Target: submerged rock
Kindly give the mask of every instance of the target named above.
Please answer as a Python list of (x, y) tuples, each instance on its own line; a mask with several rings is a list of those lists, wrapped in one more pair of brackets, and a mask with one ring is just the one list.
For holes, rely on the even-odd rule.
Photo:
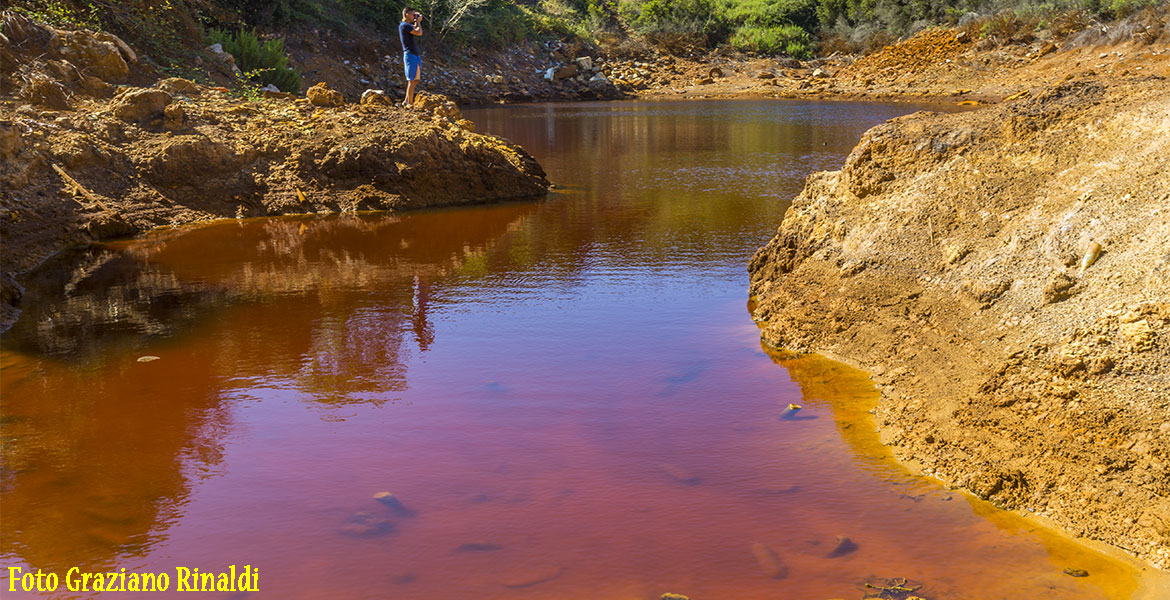
[(775, 579), (782, 579), (788, 576), (788, 568), (772, 548), (762, 543), (756, 543), (752, 545), (751, 550), (758, 564), (762, 571), (767, 577)]
[(701, 477), (677, 465), (668, 463), (664, 463), (659, 466), (661, 470), (675, 481), (684, 485), (696, 485), (702, 482)]
[(398, 515), (405, 517), (412, 517), (416, 515), (415, 511), (408, 508), (393, 494), (387, 491), (384, 491), (374, 494), (373, 498), (380, 503), (388, 507)]
[(839, 558), (850, 554), (858, 550), (859, 546), (846, 536), (837, 536), (835, 546), (826, 556), (826, 558)]
[(374, 537), (387, 534), (394, 530), (394, 525), (390, 520), (377, 517), (367, 512), (357, 512), (347, 519), (339, 529), (341, 534), (353, 537)]
[(501, 580), (501, 584), (505, 587), (519, 589), (531, 587), (557, 579), (564, 573), (564, 567), (536, 567), (534, 568), (520, 570), (506, 574)]

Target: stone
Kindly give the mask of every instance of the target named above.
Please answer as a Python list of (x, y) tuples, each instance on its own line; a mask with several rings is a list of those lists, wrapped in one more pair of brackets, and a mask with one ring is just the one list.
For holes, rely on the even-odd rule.
[(181, 104), (173, 103), (168, 105), (164, 109), (164, 127), (169, 130), (176, 130), (180, 129), (184, 126), (185, 116), (185, 112)]
[(277, 92), (282, 91), (278, 87), (273, 84), (269, 83), (260, 90), (263, 92)]
[(597, 83), (608, 84), (609, 80), (607, 76), (603, 73), (599, 72), (593, 76), (590, 80), (591, 83)]
[(109, 32), (96, 32), (95, 37), (102, 41), (114, 44), (122, 54), (126, 62), (130, 64), (134, 64), (138, 63), (138, 56), (130, 46), (119, 37)]
[(577, 76), (579, 72), (579, 68), (575, 65), (568, 65), (557, 67), (549, 70), (552, 71), (551, 80), (555, 81), (559, 81)]
[(118, 214), (110, 212), (105, 212), (90, 219), (85, 227), (88, 234), (95, 240), (104, 240), (129, 236), (137, 233), (137, 229)]
[(339, 529), (340, 533), (346, 536), (364, 538), (382, 536), (394, 530), (394, 524), (387, 519), (376, 517), (366, 512), (357, 512), (348, 518)]
[(778, 555), (773, 549), (766, 545), (761, 543), (754, 543), (751, 548), (758, 564), (765, 575), (766, 576), (773, 579), (782, 579), (788, 576), (788, 568), (781, 560)]
[(1042, 291), (1044, 303), (1046, 304), (1058, 302), (1069, 298), (1072, 294), (1071, 290), (1076, 284), (1076, 280), (1062, 272), (1052, 273)]
[(389, 107), (394, 105), (393, 100), (386, 96), (384, 90), (368, 89), (363, 92), (360, 101), (361, 105), (374, 106), (384, 106)]
[(481, 542), (472, 542), (463, 544), (455, 548), (454, 552), (460, 553), (471, 552), (491, 552), (501, 550), (503, 547), (497, 544)]
[(812, 73), (812, 77), (817, 78), (827, 78), (833, 76), (830, 72), (822, 68), (817, 67)]
[(1153, 329), (1147, 320), (1140, 320), (1132, 322), (1120, 324), (1119, 328), (1122, 337), (1130, 352), (1144, 352), (1153, 348), (1155, 335)]
[(837, 536), (835, 546), (826, 556), (826, 558), (837, 558), (845, 556), (854, 552), (859, 548), (857, 544), (852, 541), (848, 536)]
[(662, 471), (678, 483), (685, 485), (696, 485), (701, 483), (701, 478), (695, 474), (677, 465), (669, 463), (664, 463), (659, 466)]
[(208, 46), (208, 50), (216, 54), (223, 54), (224, 52), (222, 44), (218, 42)]
[(970, 39), (969, 34), (965, 31), (960, 31), (955, 37), (955, 41), (959, 43), (967, 43)]
[(275, 92), (271, 91), (264, 91), (262, 94), (264, 98), (269, 99), (277, 99), (294, 100), (298, 98), (295, 94), (278, 91)]
[(1089, 573), (1085, 570), (1076, 568), (1066, 568), (1063, 572), (1067, 575), (1073, 577), (1079, 578), (1088, 577)]
[(467, 119), (460, 119), (456, 121), (456, 125), (462, 129), (469, 132), (475, 132), (475, 123)]
[(713, 79), (724, 77), (724, 73), (720, 67), (714, 67), (709, 70), (708, 74), (708, 78)]
[(88, 95), (97, 98), (109, 98), (113, 96), (117, 87), (96, 77), (91, 75), (86, 75), (82, 78), (81, 87), (83, 92)]
[(757, 79), (775, 79), (775, 74), (770, 71), (765, 70), (757, 73), (756, 76)]
[(707, 78), (703, 78), (696, 81), (694, 85), (706, 85), (713, 84), (714, 80), (708, 76)]
[[(408, 508), (393, 494), (387, 491), (382, 491), (373, 495), (373, 498), (380, 503), (388, 507), (398, 515), (404, 517), (412, 517), (416, 515), (415, 511)], [(298, 196), (303, 198), (303, 193), (298, 189)]]
[(151, 355), (140, 356), (137, 360), (137, 362), (144, 363), (160, 360), (160, 357)]
[(306, 90), (306, 96), (311, 104), (315, 106), (330, 107), (340, 106), (344, 104), (344, 98), (341, 93), (329, 88), (325, 82), (320, 82)]
[(131, 88), (120, 95), (115, 102), (112, 109), (115, 116), (124, 121), (131, 122), (136, 122), (148, 120), (161, 116), (166, 106), (172, 102), (172, 96), (165, 91), (146, 88)]
[(660, 600), (691, 600), (686, 596), (681, 594), (669, 593), (665, 593), (660, 596)]
[(536, 568), (518, 570), (505, 574), (500, 583), (505, 587), (519, 589), (531, 587), (554, 580), (560, 577), (564, 571), (564, 567), (540, 567)]
[(20, 127), (15, 123), (11, 121), (0, 121), (0, 158), (6, 159), (16, 155), (23, 149), (24, 145), (23, 139), (21, 135)]
[(195, 95), (199, 93), (200, 89), (198, 85), (193, 82), (186, 79), (175, 77), (164, 79), (157, 83), (155, 87), (173, 95)]
[(68, 110), (72, 109), (66, 90), (61, 84), (46, 77), (34, 77), (31, 82), (23, 89), (23, 96), (29, 103), (56, 110)]
[(124, 81), (130, 74), (129, 67), (117, 46), (113, 43), (100, 40), (86, 30), (70, 31), (55, 30), (49, 41), (50, 51), (57, 56), (68, 60), (83, 69), (107, 81), (114, 82)]
[(580, 71), (591, 71), (593, 68), (593, 63), (591, 57), (579, 57), (575, 59), (575, 63), (577, 67)]
[(781, 414), (781, 419), (791, 419), (795, 418), (797, 414), (802, 408), (802, 406), (790, 402)]

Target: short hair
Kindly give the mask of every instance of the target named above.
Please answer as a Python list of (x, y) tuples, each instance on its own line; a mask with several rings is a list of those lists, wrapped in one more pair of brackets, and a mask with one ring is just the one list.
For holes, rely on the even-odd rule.
[(403, 19), (405, 20), (408, 16), (416, 11), (408, 6), (407, 6), (403, 8), (402, 15)]

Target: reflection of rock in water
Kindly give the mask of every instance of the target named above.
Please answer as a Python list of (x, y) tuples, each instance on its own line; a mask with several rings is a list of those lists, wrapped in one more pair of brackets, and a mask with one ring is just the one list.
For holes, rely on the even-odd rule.
[[(0, 550), (36, 568), (107, 567), (149, 551), (183, 509), (193, 477), (213, 475), (222, 455), (223, 438), (233, 430), (234, 403), (222, 395), (226, 379), (262, 376), (288, 382), (313, 399), (326, 402), (380, 401), (407, 387), (403, 345), (414, 332), (421, 349), (434, 341), (428, 314), (432, 284), (461, 267), (469, 254), (480, 256), (532, 207), (516, 204), (464, 215), (457, 211), (396, 217), (363, 217), (230, 223), (162, 234), (128, 244), (94, 247), (54, 260), (26, 283), (25, 314), (4, 336), (2, 419), (5, 439), (0, 487), (3, 494), (5, 531)], [(381, 516), (338, 524), (348, 535), (381, 535), (393, 527)], [(198, 327), (214, 328), (179, 344), (156, 342)], [(158, 361), (138, 362), (142, 356), (160, 356)]]

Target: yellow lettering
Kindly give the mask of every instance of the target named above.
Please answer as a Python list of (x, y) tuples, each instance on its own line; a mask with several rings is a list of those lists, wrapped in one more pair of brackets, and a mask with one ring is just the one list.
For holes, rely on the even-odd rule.
[(215, 591), (215, 573), (204, 573), (199, 575), (199, 587), (200, 591)]
[(177, 587), (176, 591), (195, 591), (188, 581), (188, 578), (192, 576), (192, 573), (190, 569), (183, 567), (177, 567), (176, 571), (177, 583)]
[(67, 587), (68, 591), (82, 591), (77, 582), (72, 579), (74, 572), (80, 572), (78, 567), (74, 566), (67, 571), (66, 579)]
[(23, 569), (19, 567), (9, 567), (9, 591), (16, 591), (15, 586), (16, 580), (21, 578), (19, 576)]

